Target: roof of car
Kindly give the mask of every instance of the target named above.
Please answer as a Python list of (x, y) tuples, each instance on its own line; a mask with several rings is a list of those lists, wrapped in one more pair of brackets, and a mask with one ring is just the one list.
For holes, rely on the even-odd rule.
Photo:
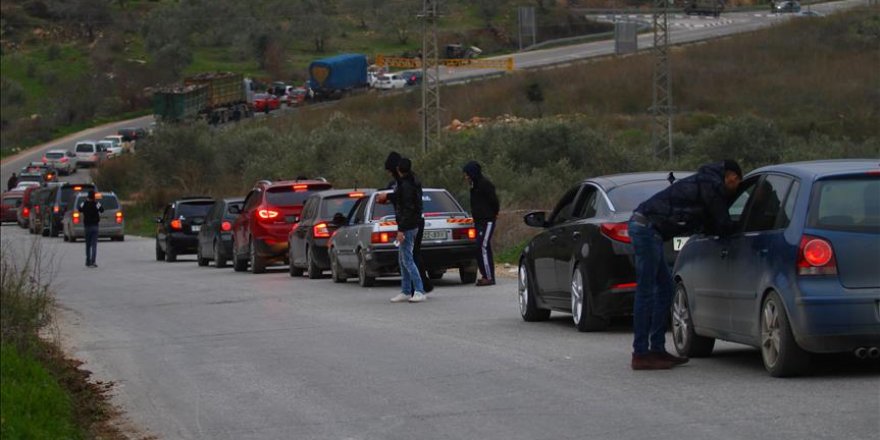
[(51, 149), (53, 150), (49, 150), (45, 153), (61, 153), (63, 154), (67, 152), (67, 150), (59, 149)]
[(9, 190), (11, 191), (4, 192), (2, 193), (2, 197), (12, 196), (15, 197), (23, 197), (24, 191), (25, 190)]
[(798, 162), (772, 165), (759, 168), (747, 174), (747, 176), (755, 173), (773, 171), (781, 172), (801, 177), (813, 179), (821, 177), (862, 172), (880, 172), (880, 160), (874, 159), (838, 159), (836, 160), (825, 160)]
[(282, 186), (286, 186), (298, 184), (304, 184), (313, 185), (311, 184), (319, 185), (323, 184), (330, 185), (326, 180), (310, 179), (304, 179), (302, 180), (293, 180), (273, 181), (266, 186), (270, 188)]
[(661, 180), (668, 180), (670, 172), (672, 172), (675, 179), (680, 179), (692, 175), (692, 171), (662, 171), (664, 172), (649, 172), (623, 173), (596, 177), (585, 179), (582, 182), (590, 181), (599, 184), (602, 188), (607, 190), (611, 188), (632, 183)]
[(233, 197), (231, 198), (226, 198), (222, 199), (225, 203), (229, 204), (230, 203), (240, 203), (244, 201), (244, 197)]

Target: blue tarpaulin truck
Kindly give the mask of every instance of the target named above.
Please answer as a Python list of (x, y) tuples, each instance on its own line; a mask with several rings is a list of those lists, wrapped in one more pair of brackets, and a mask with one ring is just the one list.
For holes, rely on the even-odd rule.
[(314, 61), (309, 65), (309, 85), (317, 99), (339, 99), (345, 94), (355, 90), (368, 87), (367, 72), (368, 64), (366, 55), (360, 54), (343, 54)]

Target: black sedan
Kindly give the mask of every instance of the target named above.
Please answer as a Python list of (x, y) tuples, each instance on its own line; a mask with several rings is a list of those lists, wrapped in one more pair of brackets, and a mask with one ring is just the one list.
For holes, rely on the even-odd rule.
[(327, 242), (338, 227), (345, 224), (348, 215), (357, 201), (373, 193), (374, 189), (341, 189), (321, 191), (313, 195), (305, 202), (300, 220), (292, 229), (288, 237), (289, 261), (289, 271), (291, 276), (301, 276), (305, 270), (309, 278), (315, 279), (320, 278), (325, 270), (331, 270)]
[[(542, 321), (549, 317), (551, 310), (570, 313), (578, 331), (597, 331), (605, 329), (612, 316), (631, 315), (636, 276), (627, 223), (633, 211), (640, 203), (668, 186), (673, 179), (686, 177), (692, 173), (660, 173), (654, 172), (611, 175), (583, 180), (564, 194), (549, 217), (543, 212), (531, 212), (524, 217), (525, 224), (544, 229), (528, 243), (521, 256), (519, 266), (519, 298), (521, 317), (527, 321)], [(674, 240), (667, 248), (667, 260), (671, 266), (675, 258), (674, 244), (683, 240)]]
[(214, 204), (214, 200), (209, 197), (196, 196), (182, 198), (171, 203), (166, 206), (161, 217), (156, 217), (157, 229), (155, 251), (156, 261), (175, 262), (178, 255), (197, 253), (199, 232), (205, 221), (205, 216)]
[(198, 233), (197, 259), (199, 266), (207, 266), (212, 259), (217, 268), (224, 268), (232, 255), (232, 224), (243, 205), (244, 197), (218, 199), (207, 213), (204, 223)]

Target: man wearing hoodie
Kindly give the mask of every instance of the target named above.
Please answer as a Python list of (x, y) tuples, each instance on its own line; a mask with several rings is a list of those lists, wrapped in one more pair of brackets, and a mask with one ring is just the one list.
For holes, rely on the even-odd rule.
[[(423, 238), (425, 226), (425, 221), (423, 217), (420, 217), (417, 235), (414, 243), (413, 254), (414, 261), (418, 269), (421, 278), (425, 293), (431, 293), (434, 288), (429, 276), (421, 255), (421, 246)], [(385, 163), (385, 169), (393, 179), (386, 185), (386, 189), (395, 190), (398, 184), (400, 176), (397, 171), (398, 165), (402, 157), (398, 152), (392, 150), (387, 157)], [(377, 200), (380, 203), (385, 203), (389, 200), (393, 201), (393, 192), (391, 197), (383, 197), (381, 194)]]
[(477, 231), (478, 251), (477, 260), (481, 278), (477, 281), (476, 286), (487, 286), (495, 284), (494, 263), (491, 242), (500, 208), (500, 204), (493, 184), (482, 173), (480, 164), (475, 161), (471, 161), (463, 166), (463, 171), (470, 186), (470, 198), (471, 210)]
[(425, 301), (424, 289), (418, 269), (415, 264), (413, 257), (414, 244), (418, 230), (419, 220), (422, 216), (423, 203), (421, 185), (413, 174), (411, 161), (406, 158), (401, 158), (397, 166), (398, 178), (393, 198), (395, 210), (395, 216), (398, 228), (397, 239), (399, 250), (399, 264), (401, 275), (401, 293), (390, 299), (396, 303), (407, 301), (415, 303)]
[(665, 258), (663, 243), (676, 236), (690, 234), (700, 231), (710, 231), (722, 236), (733, 233), (735, 226), (729, 216), (728, 209), (742, 179), (742, 172), (738, 164), (730, 159), (719, 163), (703, 165), (694, 175), (679, 180), (642, 203), (635, 210), (628, 225), (628, 232), (634, 249), (637, 286), (634, 299), (633, 318), (634, 339), (631, 366), (632, 370), (646, 370), (669, 369), (689, 360), (669, 354), (665, 349), (665, 336), (674, 288), (674, 283)]

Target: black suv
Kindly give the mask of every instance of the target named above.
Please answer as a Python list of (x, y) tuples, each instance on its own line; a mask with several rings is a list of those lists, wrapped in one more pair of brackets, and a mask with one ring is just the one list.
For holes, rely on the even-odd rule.
[(215, 202), (212, 198), (204, 196), (195, 196), (193, 197), (184, 197), (171, 203), (166, 206), (161, 217), (156, 218), (157, 227), (156, 242), (156, 261), (174, 262), (179, 254), (196, 254), (198, 246), (198, 235), (208, 212), (213, 206)]
[(96, 190), (95, 184), (71, 183), (64, 183), (56, 183), (50, 184), (48, 195), (41, 200), (40, 212), (41, 218), (40, 222), (42, 235), (45, 236), (56, 237), (62, 232), (62, 221), (66, 212), (73, 204), (78, 193)]
[(198, 242), (197, 259), (199, 266), (207, 266), (210, 260), (214, 260), (216, 268), (226, 267), (228, 261), (232, 256), (232, 224), (243, 206), (244, 197), (217, 200), (206, 216), (205, 222), (198, 235)]
[(373, 193), (373, 189), (342, 189), (322, 191), (308, 198), (305, 202), (300, 220), (288, 235), (289, 262), (290, 276), (301, 276), (306, 269), (309, 278), (315, 279), (321, 276), (323, 271), (330, 269), (330, 264), (327, 243), (332, 234), (339, 226), (344, 225), (352, 208), (358, 200)]

